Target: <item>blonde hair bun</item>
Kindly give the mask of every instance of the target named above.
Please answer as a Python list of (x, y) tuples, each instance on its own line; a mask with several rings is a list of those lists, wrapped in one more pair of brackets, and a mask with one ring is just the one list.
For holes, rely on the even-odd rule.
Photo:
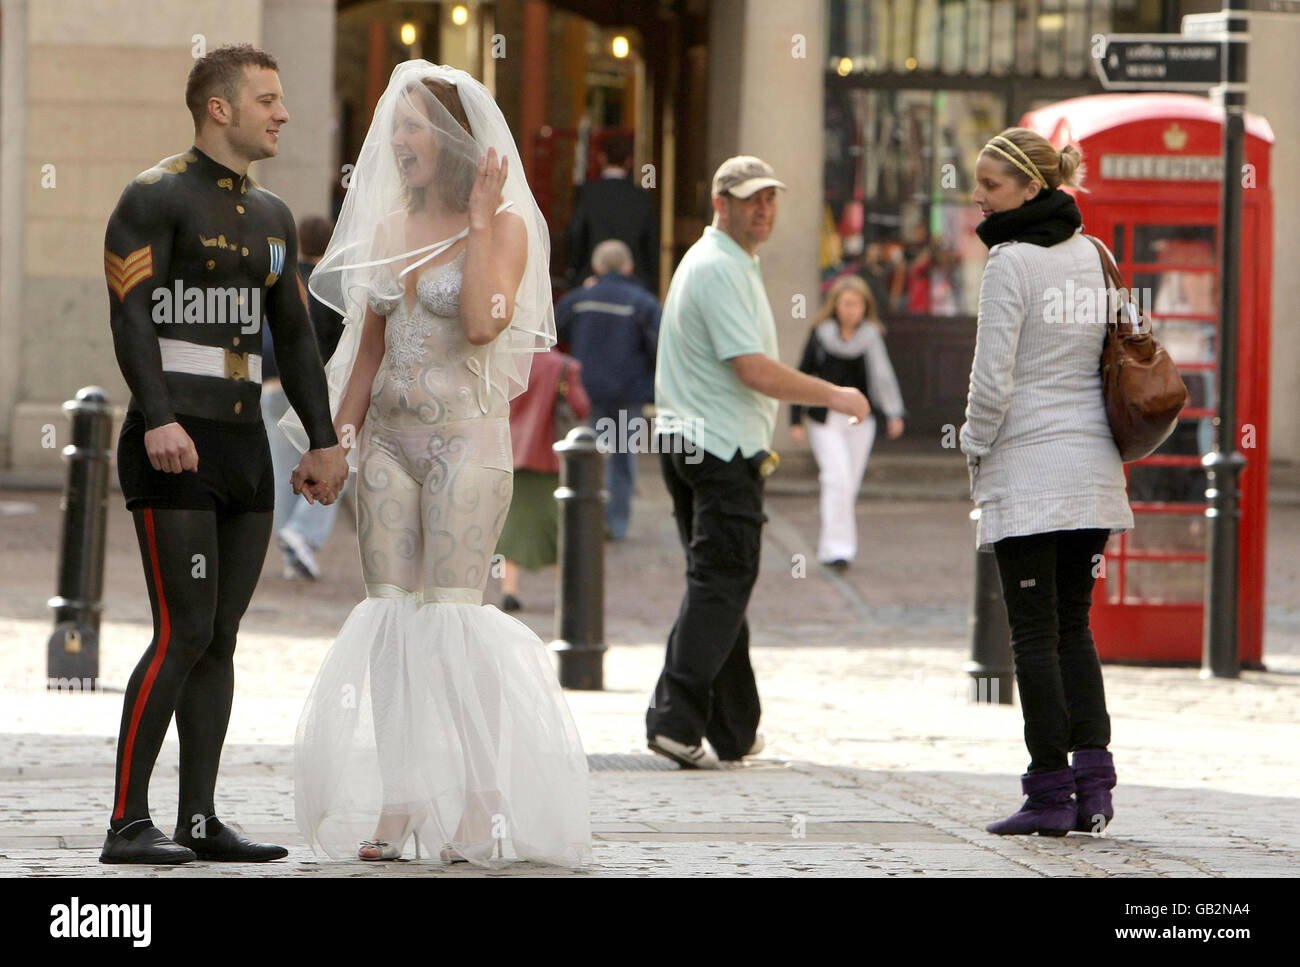
[(1058, 172), (1061, 184), (1073, 187), (1080, 187), (1084, 170), (1081, 153), (1076, 146), (1069, 144), (1062, 148), (1059, 153)]

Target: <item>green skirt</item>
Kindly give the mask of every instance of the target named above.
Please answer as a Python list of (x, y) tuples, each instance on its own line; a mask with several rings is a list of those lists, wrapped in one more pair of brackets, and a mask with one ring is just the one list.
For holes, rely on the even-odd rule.
[(496, 547), (496, 553), (530, 571), (556, 563), (558, 555), (559, 511), (554, 492), (558, 486), (559, 475), (520, 469), (514, 472), (513, 495), (504, 526)]

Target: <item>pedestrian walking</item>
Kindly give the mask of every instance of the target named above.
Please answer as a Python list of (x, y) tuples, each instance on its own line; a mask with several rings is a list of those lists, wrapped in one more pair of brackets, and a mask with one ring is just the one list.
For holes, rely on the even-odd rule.
[[(261, 408), (269, 442), (276, 483), (272, 531), (282, 554), (282, 577), (287, 580), (302, 578), (317, 580), (322, 576), (316, 554), (331, 534), (340, 504), (309, 503), (297, 499), (290, 484), (290, 474), (300, 454), (278, 424), (290, 406), (279, 377), (273, 342), (269, 330), (263, 327)], [(321, 359), (328, 361), (342, 334), (343, 321), (340, 315), (310, 294), (306, 287), (313, 269), (324, 253), (333, 231), (332, 222), (320, 216), (309, 216), (300, 220), (298, 227), (301, 253), (298, 269), (299, 291), (306, 299)]]
[(648, 747), (690, 769), (732, 766), (761, 750), (759, 695), (749, 656), (749, 631), (745, 612), (759, 566), (763, 512), (763, 478), (776, 464), (770, 445), (780, 401), (827, 407), (861, 422), (870, 411), (862, 391), (808, 375), (779, 362), (775, 324), (756, 251), (771, 235), (777, 212), (777, 190), (785, 188), (767, 162), (744, 155), (722, 162), (712, 181), (713, 222), (688, 250), (672, 279), (664, 308), (656, 368), (656, 424), (661, 465), (686, 559), (686, 588), (676, 621), (668, 637), (666, 659), (646, 717)]
[(656, 215), (650, 194), (633, 182), (630, 176), (633, 143), (630, 138), (622, 134), (615, 134), (606, 138), (597, 153), (603, 169), (600, 178), (586, 183), (576, 189), (573, 213), (568, 228), (570, 281), (577, 286), (588, 272), (595, 247), (605, 239), (617, 239), (625, 243), (633, 254), (635, 276), (651, 292), (658, 292), (659, 264), (659, 235)]
[[(883, 340), (884, 331), (872, 291), (860, 276), (844, 276), (835, 282), (814, 322), (803, 351), (799, 370), (839, 385), (857, 387), (886, 418), (886, 434), (896, 440), (904, 431), (902, 395)], [(856, 500), (877, 431), (875, 417), (852, 425), (844, 414), (828, 412), (824, 407), (805, 408), (797, 404), (791, 406), (791, 438), (798, 444), (810, 441), (819, 470), (821, 527), (817, 555), (822, 564), (838, 570), (846, 569), (857, 554)], [(805, 410), (810, 423), (805, 432), (803, 420)]]
[(661, 312), (659, 301), (634, 279), (632, 252), (623, 242), (610, 238), (596, 247), (590, 264), (597, 280), (590, 286), (569, 291), (556, 307), (558, 337), (582, 365), (583, 381), (592, 404), (591, 419), (605, 452), (606, 524), (607, 538), (616, 542), (624, 540), (630, 523), (636, 464), (635, 441), (646, 439), (641, 412), (644, 405), (653, 399), (654, 366)]
[(593, 407), (584, 388), (582, 363), (571, 356), (553, 349), (535, 357), (528, 388), (511, 403), (509, 419), (514, 471), (514, 493), (495, 551), (504, 558), (502, 611), (518, 611), (524, 606), (519, 597), (519, 569), (532, 572), (555, 564), (558, 558), (559, 512), (555, 492), (559, 484), (559, 458), (552, 448), (557, 436), (554, 414), (560, 396), (566, 398), (578, 419), (587, 420)]
[[(1099, 367), (1107, 312), (1106, 283), (1096, 249), (1081, 233), (1081, 213), (1063, 186), (1078, 186), (1082, 155), (1071, 145), (1058, 151), (1043, 137), (1024, 128), (1009, 128), (988, 142), (978, 156), (973, 198), (984, 216), (976, 231), (989, 250), (980, 293), (977, 338), (961, 442), (970, 469), (972, 497), (980, 511), (976, 544), (996, 554), (1010, 626), (1015, 667), (1030, 763), (1021, 780), (1026, 799), (1019, 812), (986, 828), (996, 834), (1062, 835), (1071, 830), (1100, 831), (1113, 816), (1111, 793), (1115, 780), (1101, 668), (1089, 626), (1092, 591), (1109, 535), (1133, 527), (1120, 457), (1106, 418)], [(1074, 301), (1072, 318), (1057, 319), (1060, 292), (1096, 295)]]

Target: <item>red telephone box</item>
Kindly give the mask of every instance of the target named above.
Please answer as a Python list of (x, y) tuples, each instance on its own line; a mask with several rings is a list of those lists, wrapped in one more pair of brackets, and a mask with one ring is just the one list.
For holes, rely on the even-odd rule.
[[(1200, 457), (1213, 448), (1218, 358), (1218, 241), (1222, 163), (1222, 114), (1204, 97), (1168, 94), (1109, 94), (1066, 100), (1026, 114), (1020, 124), (1044, 135), (1058, 147), (1072, 142), (1084, 153), (1086, 191), (1075, 193), (1087, 232), (1104, 240), (1150, 315), (1156, 335), (1180, 369), (1191, 395), (1173, 435), (1150, 457), (1125, 466), (1136, 528), (1108, 544), (1104, 572), (1095, 585), (1092, 626), (1102, 660), (1200, 664), (1207, 560), (1206, 477)], [(1237, 388), (1238, 448), (1248, 461), (1241, 476), (1238, 656), (1244, 668), (1262, 668), (1268, 452), (1268, 404), (1272, 266), (1271, 128), (1263, 117), (1246, 115), (1242, 238), (1228, 241), (1240, 250), (1239, 367)]]

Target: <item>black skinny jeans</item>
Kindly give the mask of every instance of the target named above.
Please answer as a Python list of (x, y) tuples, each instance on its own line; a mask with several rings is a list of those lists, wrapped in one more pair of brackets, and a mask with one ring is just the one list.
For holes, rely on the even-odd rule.
[(1067, 768), (1067, 753), (1082, 748), (1106, 748), (1110, 740), (1110, 721), (1106, 708), (1101, 669), (1088, 621), (1095, 573), (1108, 537), (1107, 530), (1083, 529), (1005, 538), (994, 545), (1010, 625), (1016, 678), (1024, 720), (1024, 736), (1032, 760), (1027, 771), (1033, 775)]

